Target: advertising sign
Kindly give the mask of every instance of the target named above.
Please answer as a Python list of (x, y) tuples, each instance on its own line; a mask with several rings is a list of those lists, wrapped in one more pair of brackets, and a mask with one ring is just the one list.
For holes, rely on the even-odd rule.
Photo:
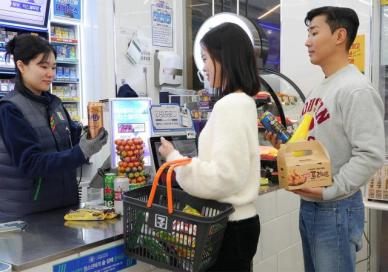
[(364, 74), (365, 72), (365, 35), (363, 34), (361, 35), (357, 35), (354, 42), (351, 47), (350, 51), (349, 52), (349, 62), (353, 64)]
[(86, 272), (84, 271), (93, 272), (101, 272), (118, 271), (134, 265), (136, 265), (136, 260), (128, 258), (125, 254), (124, 249), (124, 244), (116, 246), (107, 249), (84, 256), (58, 264), (54, 265), (52, 271), (55, 272)]
[(173, 13), (172, 4), (170, 0), (158, 0), (153, 2), (151, 6), (152, 26), (152, 45), (155, 46), (170, 48), (173, 48)]
[(54, 16), (59, 17), (69, 18), (71, 19), (80, 20), (81, 18), (81, 0), (54, 0), (53, 4), (53, 8)]

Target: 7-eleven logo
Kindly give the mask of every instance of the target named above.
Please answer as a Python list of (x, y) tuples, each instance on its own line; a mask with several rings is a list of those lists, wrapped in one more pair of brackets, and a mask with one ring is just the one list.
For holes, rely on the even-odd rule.
[(155, 217), (155, 222), (154, 226), (161, 229), (167, 230), (167, 226), (168, 220), (167, 216), (156, 214)]

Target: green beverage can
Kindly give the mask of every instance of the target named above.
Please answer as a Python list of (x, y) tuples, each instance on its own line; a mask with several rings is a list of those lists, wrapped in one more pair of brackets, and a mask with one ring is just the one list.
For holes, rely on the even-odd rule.
[(114, 181), (116, 177), (116, 174), (112, 173), (106, 173), (104, 176), (104, 204), (106, 207), (113, 208), (114, 206)]

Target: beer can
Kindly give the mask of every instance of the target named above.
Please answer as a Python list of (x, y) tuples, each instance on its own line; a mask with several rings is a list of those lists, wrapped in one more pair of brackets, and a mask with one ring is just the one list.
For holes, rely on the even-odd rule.
[(275, 134), (279, 140), (285, 143), (288, 141), (291, 136), (287, 131), (285, 127), (279, 122), (277, 120), (274, 115), (271, 112), (267, 111), (260, 115), (259, 119), (263, 126), (269, 131)]
[(107, 207), (113, 208), (114, 206), (114, 181), (116, 177), (116, 174), (112, 173), (106, 173), (104, 176), (104, 205)]
[(128, 191), (129, 189), (129, 181), (128, 177), (124, 176), (117, 176), (114, 180), (114, 206), (115, 212), (119, 214), (123, 214), (123, 208), (122, 193)]
[(98, 134), (103, 126), (103, 105), (102, 103), (94, 102), (89, 102), (87, 106), (88, 119), (89, 137), (91, 139), (95, 138)]

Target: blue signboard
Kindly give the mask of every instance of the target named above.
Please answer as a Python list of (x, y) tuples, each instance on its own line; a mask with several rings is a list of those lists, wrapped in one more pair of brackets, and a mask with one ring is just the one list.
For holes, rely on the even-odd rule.
[(118, 271), (131, 266), (136, 265), (136, 260), (128, 258), (125, 254), (124, 249), (124, 244), (116, 246), (110, 248), (71, 260), (67, 261), (63, 263), (54, 265), (52, 271), (55, 272), (93, 272), (97, 271), (102, 272), (108, 272)]
[(67, 18), (79, 20), (81, 19), (81, 0), (54, 0), (53, 5), (54, 12), (54, 16)]

